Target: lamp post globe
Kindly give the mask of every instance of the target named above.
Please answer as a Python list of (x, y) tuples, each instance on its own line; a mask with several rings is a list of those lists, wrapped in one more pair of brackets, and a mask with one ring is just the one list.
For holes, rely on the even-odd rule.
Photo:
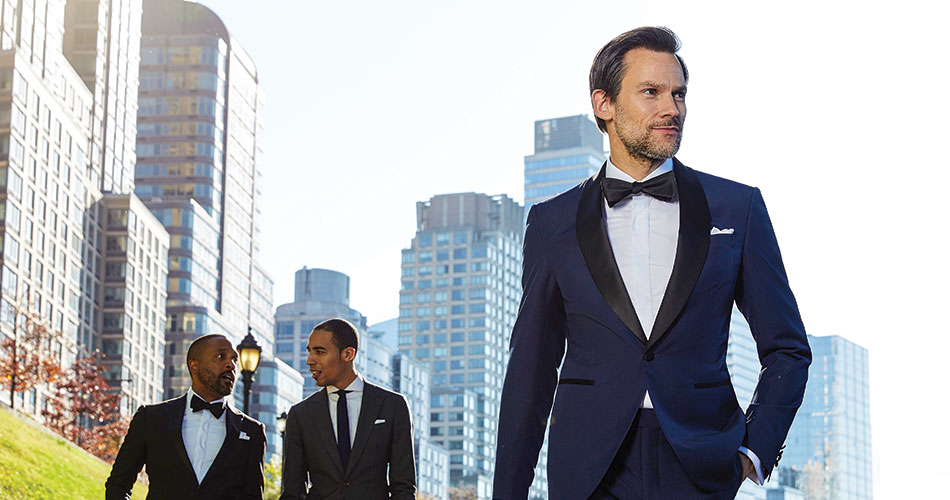
[(253, 376), (258, 366), (260, 359), (261, 347), (255, 339), (249, 325), (247, 335), (237, 347), (240, 360), (244, 386), (244, 412), (249, 415), (250, 398), (251, 386), (253, 382)]

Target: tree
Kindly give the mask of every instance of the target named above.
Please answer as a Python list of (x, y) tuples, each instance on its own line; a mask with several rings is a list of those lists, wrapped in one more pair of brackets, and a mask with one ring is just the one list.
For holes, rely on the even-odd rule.
[(48, 427), (90, 452), (107, 461), (113, 461), (129, 423), (129, 419), (121, 417), (119, 407), (121, 395), (109, 391), (110, 387), (107, 380), (100, 374), (104, 368), (95, 361), (102, 355), (97, 351), (91, 355), (78, 357), (72, 366), (55, 382), (53, 394), (49, 399), (48, 407), (42, 411)]
[(274, 454), (269, 461), (264, 464), (264, 483), (263, 500), (276, 500), (280, 497), (281, 485), (281, 461), (278, 455)]
[(12, 326), (13, 337), (5, 336), (0, 344), (0, 379), (10, 392), (11, 408), (15, 407), (15, 393), (28, 391), (38, 384), (55, 382), (61, 370), (62, 333), (48, 328), (37, 313), (31, 309), (29, 302), (26, 306), (13, 306), (4, 300), (0, 306), (0, 319)]
[(477, 496), (476, 487), (473, 485), (464, 485), (462, 486), (449, 488), (449, 494), (450, 500), (477, 500)]

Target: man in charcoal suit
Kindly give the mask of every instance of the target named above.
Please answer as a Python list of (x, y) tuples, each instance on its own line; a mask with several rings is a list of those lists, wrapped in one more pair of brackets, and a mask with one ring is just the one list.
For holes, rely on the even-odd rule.
[(403, 396), (365, 381), (352, 367), (359, 345), (357, 328), (345, 320), (334, 318), (321, 323), (312, 330), (309, 338), (307, 363), (317, 384), (324, 388), (291, 408), (287, 418), (284, 441), (284, 459), (281, 500), (323, 499), (328, 500), (378, 500), (386, 499), (413, 500), (415, 496), (415, 473), (411, 419), (407, 403)]
[(187, 355), (187, 364), (193, 385), (185, 395), (157, 404), (140, 407), (135, 414), (106, 483), (106, 500), (129, 499), (137, 475), (144, 465), (149, 478), (148, 499), (261, 500), (263, 492), (263, 464), (265, 448), (264, 425), (233, 408), (228, 396), (233, 391), (238, 355), (229, 340), (222, 335), (211, 334), (197, 338), (190, 346)]
[[(803, 396), (811, 354), (797, 306), (789, 286), (772, 226), (759, 190), (694, 170), (674, 158), (682, 136), (688, 75), (675, 34), (664, 28), (639, 28), (618, 36), (599, 51), (591, 68), (590, 87), (593, 110), (599, 126), (609, 137), (610, 157), (598, 174), (567, 192), (534, 206), (528, 215), (524, 248), (523, 299), (511, 339), (510, 358), (501, 401), (493, 496), (502, 500), (525, 499), (549, 420), (548, 472), (550, 499), (732, 499), (744, 478), (761, 484), (770, 474)], [(762, 368), (753, 400), (745, 412), (740, 408), (727, 371), (726, 352), (731, 312), (735, 302), (750, 324)], [(752, 127), (756, 121), (738, 83), (734, 96)]]

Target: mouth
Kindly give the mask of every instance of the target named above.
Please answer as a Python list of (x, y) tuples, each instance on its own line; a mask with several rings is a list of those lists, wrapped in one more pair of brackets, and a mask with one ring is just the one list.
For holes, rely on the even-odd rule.
[(679, 127), (673, 126), (667, 127), (653, 127), (652, 129), (664, 134), (679, 134), (680, 130)]
[(322, 370), (311, 370), (313, 380), (317, 380), (322, 372)]
[(227, 372), (218, 377), (221, 379), (229, 386), (233, 386), (235, 382), (235, 377), (233, 373), (231, 372)]

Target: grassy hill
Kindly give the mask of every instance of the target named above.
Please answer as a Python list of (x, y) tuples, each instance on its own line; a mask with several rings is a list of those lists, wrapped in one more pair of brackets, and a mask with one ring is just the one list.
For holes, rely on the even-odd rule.
[[(13, 414), (8, 407), (0, 411), (0, 499), (7, 500), (60, 499), (79, 499), (102, 500), (104, 496), (104, 483), (110, 472), (111, 466), (35, 423)], [(145, 500), (147, 488), (137, 483), (134, 490), (133, 500)]]

